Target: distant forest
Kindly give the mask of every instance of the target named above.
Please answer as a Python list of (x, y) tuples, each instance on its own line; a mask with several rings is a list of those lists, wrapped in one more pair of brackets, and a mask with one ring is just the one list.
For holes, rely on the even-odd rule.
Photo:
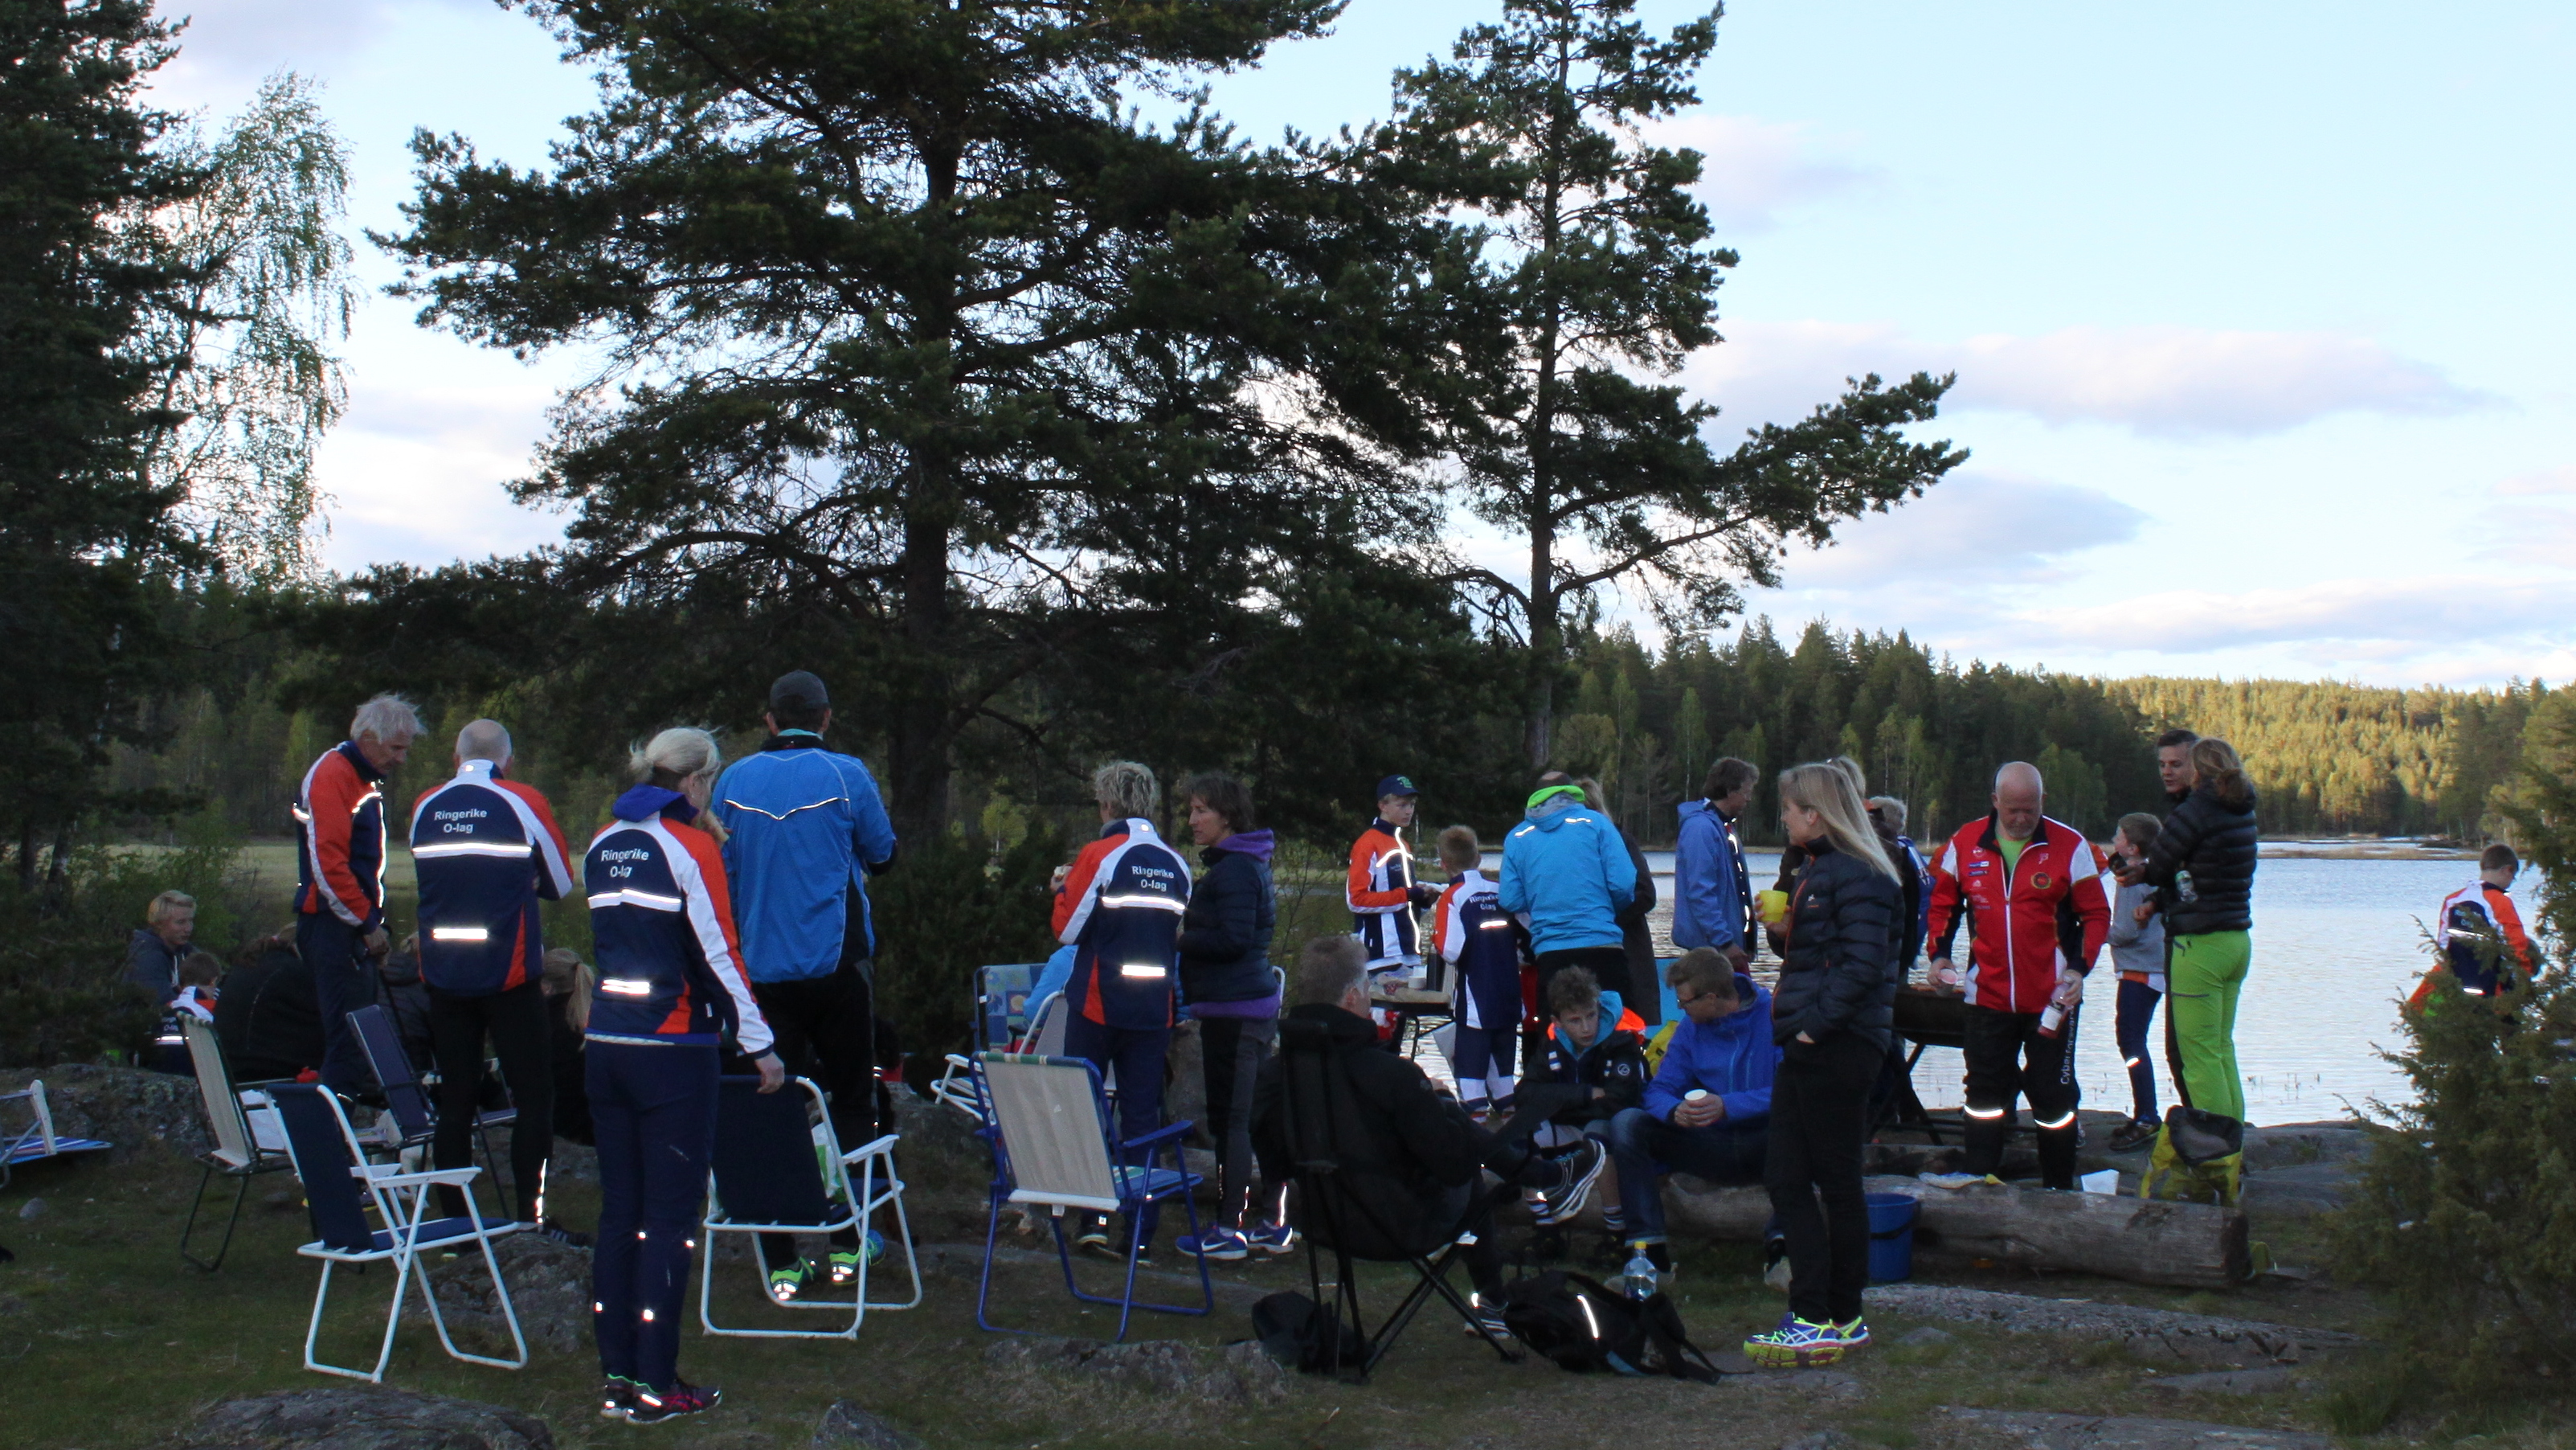
[[(2380, 689), (2325, 683), (2167, 679), (2104, 680), (1948, 660), (1907, 638), (1809, 625), (1790, 643), (1759, 617), (1722, 642), (1702, 640), (1658, 656), (1624, 631), (1576, 638), (1554, 739), (1557, 763), (1600, 780), (1622, 825), (1645, 844), (1670, 842), (1674, 809), (1720, 755), (1761, 764), (1766, 786), (1751, 823), (1757, 841), (1775, 834), (1768, 775), (1796, 761), (1847, 753), (1862, 762), (1874, 789), (1909, 801), (1915, 835), (1930, 837), (1983, 810), (1995, 764), (2028, 758), (2044, 772), (2051, 813), (2101, 836), (2124, 811), (2161, 808), (2150, 740), (2173, 724), (2228, 738), (2246, 755), (2260, 787), (2268, 833), (2441, 835), (2477, 840), (2501, 832), (2492, 797), (2513, 778), (2536, 707), (2566, 701), (2537, 682), (2498, 690)], [(118, 754), (110, 786), (124, 799), (196, 802), (236, 833), (280, 835), (300, 772), (339, 736), (340, 708), (300, 710), (282, 702), (315, 697), (315, 658), (280, 640), (276, 651), (228, 650), (229, 677), (163, 700), (165, 747)], [(491, 708), (513, 723), (529, 775), (558, 798), (569, 830), (596, 818), (620, 784), (612, 759), (532, 687), (479, 698), (435, 691), (422, 695), (435, 733), (395, 784), (398, 801), (443, 775), (446, 738), (472, 714)], [(1426, 821), (1464, 820), (1499, 832), (1526, 786), (1505, 711), (1476, 730), (1447, 721), (1438, 737), (1452, 747), (1484, 741), (1490, 760), (1410, 759), (1399, 733), (1381, 737), (1370, 770), (1412, 769), (1430, 787)], [(1025, 760), (966, 771), (954, 813), (961, 829), (1008, 841), (1041, 815), (1082, 830), (1080, 760), (1052, 771)], [(1282, 830), (1322, 841), (1365, 817), (1365, 783), (1354, 783), (1342, 804), (1286, 812)], [(836, 743), (872, 756), (871, 728), (855, 715), (835, 729)], [(1205, 761), (1148, 759), (1174, 780)]]

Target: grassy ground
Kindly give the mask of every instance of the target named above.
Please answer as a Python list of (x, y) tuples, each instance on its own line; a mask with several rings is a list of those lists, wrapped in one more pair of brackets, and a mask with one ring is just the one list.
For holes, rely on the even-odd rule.
[[(1835, 1371), (1730, 1380), (1723, 1387), (1571, 1376), (1541, 1362), (1505, 1367), (1440, 1316), (1425, 1315), (1367, 1388), (1301, 1380), (1283, 1404), (1246, 1408), (1180, 1407), (1033, 1371), (995, 1371), (981, 1357), (993, 1338), (975, 1328), (972, 1272), (936, 1274), (923, 1309), (874, 1317), (856, 1345), (712, 1340), (690, 1329), (683, 1343), (683, 1373), (728, 1391), (718, 1414), (659, 1434), (665, 1444), (746, 1449), (803, 1445), (831, 1401), (851, 1397), (938, 1447), (1241, 1445), (1264, 1447), (1469, 1446), (1537, 1450), (1618, 1442), (1638, 1450), (1715, 1443), (1772, 1446), (1808, 1429), (1835, 1426), (1877, 1445), (1975, 1443), (1932, 1411), (1942, 1404), (2201, 1418), (2250, 1425), (2323, 1429), (2321, 1401), (2298, 1394), (2212, 1399), (2153, 1390), (2152, 1378), (2194, 1366), (2142, 1364), (2105, 1345), (1944, 1325), (1949, 1343), (1896, 1346), (1907, 1320), (1874, 1318), (1880, 1342)], [(260, 1179), (230, 1263), (212, 1277), (182, 1267), (172, 1241), (195, 1170), (167, 1159), (39, 1166), (0, 1195), (0, 1236), (19, 1256), (0, 1275), (0, 1441), (11, 1445), (109, 1447), (150, 1444), (214, 1401), (264, 1390), (331, 1383), (300, 1368), (301, 1335), (317, 1269), (291, 1253), (307, 1226), (287, 1175)], [(589, 1413), (595, 1368), (586, 1348), (509, 1373), (449, 1361), (425, 1325), (404, 1328), (388, 1378), (392, 1385), (513, 1405), (547, 1418), (563, 1446), (622, 1444), (639, 1432)], [(2068, 1277), (1986, 1274), (1958, 1280), (1990, 1287), (2349, 1328), (2366, 1306), (2348, 1291), (2270, 1284), (2227, 1295), (2181, 1295)], [(1693, 1336), (1720, 1349), (1778, 1315), (1781, 1300), (1758, 1284), (1751, 1248), (1686, 1248), (1679, 1291)], [(1112, 1316), (1070, 1304), (1049, 1267), (1005, 1267), (996, 1288), (1008, 1322), (1048, 1333), (1108, 1337)], [(324, 1344), (326, 1358), (370, 1359), (389, 1275), (355, 1279)], [(1243, 1310), (1222, 1308), (1208, 1320), (1150, 1316), (1136, 1336), (1218, 1344), (1249, 1334)], [(923, 1240), (963, 1241), (974, 1226), (955, 1208), (924, 1213)], [(738, 1313), (758, 1313), (744, 1268), (721, 1264), (720, 1290)], [(1302, 1258), (1234, 1270), (1235, 1277), (1286, 1287), (1302, 1276)], [(565, 1184), (555, 1198), (572, 1222), (589, 1221), (587, 1187)], [(2284, 1261), (2313, 1262), (2303, 1235), (2269, 1234)], [(16, 1216), (31, 1195), (48, 1202), (38, 1218)]]

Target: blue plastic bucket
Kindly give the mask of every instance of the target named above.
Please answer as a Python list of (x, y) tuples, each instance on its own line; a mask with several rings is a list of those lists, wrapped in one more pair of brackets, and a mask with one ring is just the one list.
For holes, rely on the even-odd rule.
[(1869, 1279), (1875, 1283), (1901, 1282), (1911, 1278), (1914, 1228), (1919, 1208), (1917, 1199), (1903, 1194), (1869, 1193), (1866, 1198), (1870, 1226)]

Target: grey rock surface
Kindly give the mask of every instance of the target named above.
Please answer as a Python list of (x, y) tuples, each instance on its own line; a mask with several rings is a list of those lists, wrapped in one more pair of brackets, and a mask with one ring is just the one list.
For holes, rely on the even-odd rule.
[(984, 1363), (1002, 1372), (1042, 1372), (1078, 1376), (1098, 1384), (1221, 1405), (1271, 1403), (1285, 1398), (1290, 1390), (1286, 1372), (1250, 1341), (1216, 1349), (1166, 1340), (1111, 1344), (1089, 1339), (1017, 1336), (988, 1345), (983, 1354)]
[(1896, 1344), (1908, 1346), (1922, 1346), (1955, 1342), (1956, 1336), (1937, 1327), (1925, 1325), (1916, 1327), (1897, 1337)]
[(21, 1206), (17, 1215), (21, 1220), (33, 1220), (43, 1215), (49, 1208), (45, 1199), (31, 1196)]
[(2344, 1163), (2366, 1157), (2372, 1148), (2371, 1131), (2353, 1123), (2310, 1123), (2251, 1128), (2245, 1132), (2244, 1167), (2248, 1174), (2318, 1163)]
[(192, 1156), (212, 1146), (195, 1078), (131, 1068), (85, 1064), (59, 1064), (39, 1070), (22, 1069), (0, 1070), (0, 1092), (18, 1091), (39, 1078), (45, 1083), (48, 1108), (58, 1135), (93, 1138), (112, 1144), (117, 1160), (145, 1147), (164, 1146)]
[(2143, 1382), (2149, 1388), (2179, 1393), (2206, 1393), (2240, 1395), (2277, 1392), (2305, 1388), (2305, 1384), (2289, 1367), (2265, 1367), (2157, 1377)]
[(2124, 1342), (2134, 1355), (2168, 1357), (2215, 1366), (2300, 1362), (2360, 1345), (2359, 1337), (2336, 1331), (2154, 1309), (1925, 1284), (1903, 1283), (1871, 1286), (1866, 1299), (1872, 1309), (1911, 1317), (1990, 1325), (2011, 1332), (2068, 1334)]
[(222, 1402), (205, 1413), (172, 1440), (177, 1450), (551, 1450), (555, 1442), (546, 1422), (518, 1412), (479, 1402), (386, 1389), (333, 1387), (289, 1390)]
[(2333, 1211), (2343, 1205), (2358, 1174), (2358, 1163), (2352, 1160), (2328, 1160), (2250, 1171), (2243, 1176), (2242, 1203), (2249, 1214), (2304, 1215)]
[[(523, 1336), (531, 1351), (564, 1355), (586, 1352), (590, 1344), (590, 1253), (532, 1233), (513, 1233), (493, 1243)], [(511, 1342), (481, 1254), (469, 1246), (455, 1258), (436, 1264), (429, 1274), (449, 1330), (459, 1343), (483, 1353), (507, 1354)], [(425, 1324), (429, 1318), (416, 1293), (407, 1300), (405, 1321)]]
[(1853, 1436), (1843, 1431), (1829, 1428), (1816, 1431), (1782, 1443), (1780, 1450), (1855, 1450), (1859, 1443)]
[(2320, 1434), (2249, 1428), (2152, 1417), (2099, 1417), (2039, 1412), (2016, 1412), (1944, 1407), (1941, 1412), (1964, 1424), (1991, 1433), (1998, 1441), (2028, 1450), (2331, 1450), (2331, 1440)]
[(848, 1399), (840, 1399), (827, 1409), (812, 1438), (813, 1450), (923, 1450), (923, 1441), (895, 1428), (869, 1410)]

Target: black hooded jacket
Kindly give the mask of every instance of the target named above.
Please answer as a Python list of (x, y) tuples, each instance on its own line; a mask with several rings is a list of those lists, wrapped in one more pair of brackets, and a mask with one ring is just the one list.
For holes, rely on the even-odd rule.
[(1441, 1209), (1450, 1190), (1478, 1181), (1484, 1151), (1477, 1130), (1456, 1102), (1444, 1096), (1413, 1062), (1379, 1047), (1374, 1023), (1332, 1005), (1312, 1004), (1293, 1007), (1282, 1024), (1282, 1050), (1263, 1066), (1256, 1090), (1251, 1134), (1264, 1178), (1284, 1184), (1297, 1175), (1284, 1101), (1288, 1060), (1305, 1044), (1319, 1040), (1328, 1063), (1325, 1075), (1337, 1169), (1328, 1179), (1346, 1200), (1328, 1214), (1317, 1203), (1300, 1206), (1304, 1228), (1320, 1235), (1336, 1219), (1341, 1225), (1345, 1248), (1363, 1258), (1392, 1258), (1426, 1251), (1448, 1227)]
[(1894, 995), (1904, 968), (1894, 959), (1901, 936), (1902, 891), (1898, 881), (1820, 840), (1810, 843), (1793, 897), (1781, 972), (1773, 993), (1773, 1038), (1795, 1058), (1802, 1048), (1792, 1043), (1803, 1032), (1819, 1045), (1835, 1032), (1849, 1031), (1884, 1050), (1891, 1042)]
[(2226, 803), (2207, 783), (2194, 788), (2168, 816), (2145, 861), (2145, 879), (2158, 888), (2168, 937), (2250, 929), (2250, 893), (2257, 864), (2259, 836), (2255, 797), (2249, 785), (2242, 806)]

